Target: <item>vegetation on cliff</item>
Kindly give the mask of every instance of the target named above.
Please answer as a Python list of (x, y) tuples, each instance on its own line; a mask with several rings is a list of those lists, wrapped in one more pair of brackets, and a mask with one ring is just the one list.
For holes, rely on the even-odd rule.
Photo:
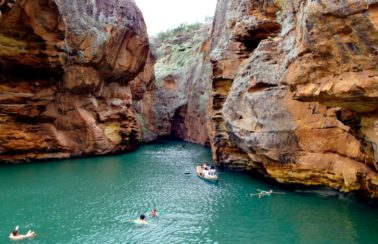
[[(204, 43), (210, 36), (210, 30), (211, 28), (210, 23), (194, 23), (192, 24), (182, 24), (174, 29), (159, 33), (155, 36), (150, 38), (151, 47), (157, 59), (155, 67), (156, 80), (159, 86), (163, 84), (161, 84), (168, 75), (176, 76), (176, 75), (180, 76), (191, 71), (193, 64), (200, 62), (204, 57), (204, 50), (201, 49)], [(189, 81), (183, 77), (177, 80), (180, 83), (186, 83)]]
[[(210, 19), (205, 23), (183, 24), (176, 28), (159, 34), (150, 39), (151, 47), (156, 58), (155, 71), (155, 90), (152, 92), (153, 102), (151, 103), (153, 116), (149, 115), (145, 113), (143, 121), (149, 121), (149, 124), (155, 124), (154, 128), (149, 127), (147, 139), (151, 139), (151, 131), (155, 131), (155, 138), (158, 136), (170, 136), (197, 143), (203, 144), (207, 144), (208, 139), (206, 127), (206, 108), (210, 89), (209, 84), (210, 64), (208, 60), (207, 49), (207, 41), (210, 36)], [(149, 101), (145, 100), (144, 108), (146, 106)]]

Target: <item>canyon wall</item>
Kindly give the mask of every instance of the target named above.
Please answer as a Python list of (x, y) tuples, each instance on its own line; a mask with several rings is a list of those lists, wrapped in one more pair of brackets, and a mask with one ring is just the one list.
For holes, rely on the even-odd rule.
[(133, 104), (133, 96), (144, 91), (130, 88), (130, 81), (141, 75), (149, 53), (149, 46), (145, 23), (139, 10), (131, 0), (82, 0), (0, 0), (0, 162), (14, 162), (113, 153), (131, 150), (135, 148), (141, 139), (141, 128)]
[(207, 114), (207, 107), (210, 90), (211, 65), (208, 56), (208, 39), (210, 35), (211, 26), (210, 23), (204, 24), (199, 24), (182, 25), (175, 29), (162, 33), (155, 37), (151, 38), (151, 44), (156, 61), (155, 68), (155, 75), (156, 81), (150, 85), (141, 101), (135, 104), (140, 115), (143, 127), (143, 140), (147, 142), (157, 138), (167, 136), (173, 138), (205, 145), (209, 145), (209, 139), (206, 128)]
[(140, 141), (150, 142), (163, 135), (211, 146), (214, 159), (219, 165), (234, 169), (254, 171), (282, 183), (332, 187), (344, 192), (353, 192), (373, 198), (378, 198), (378, 0), (323, 1), (293, 0), (219, 0), (211, 33), (209, 25), (199, 25), (195, 28), (182, 26), (160, 40), (151, 40), (155, 50), (150, 51), (145, 25), (141, 14), (132, 0), (82, 0), (0, 0), (0, 162), (15, 162), (113, 153), (133, 150)]
[(354, 192), (371, 197), (378, 197), (378, 72), (377, 68), (378, 56), (378, 1), (318, 1), (296, 0), (291, 1), (245, 0), (219, 0), (215, 17), (211, 40), (210, 56), (213, 71), (208, 128), (214, 160), (220, 165), (236, 169), (256, 171), (279, 182), (317, 186), (328, 186), (344, 192)]

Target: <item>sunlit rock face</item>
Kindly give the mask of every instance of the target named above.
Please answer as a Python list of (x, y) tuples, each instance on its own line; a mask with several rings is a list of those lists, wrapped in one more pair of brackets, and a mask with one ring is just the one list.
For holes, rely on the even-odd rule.
[(143, 128), (143, 137), (144, 141), (150, 141), (162, 136), (168, 136), (173, 138), (201, 144), (208, 145), (209, 141), (206, 127), (207, 115), (207, 106), (210, 90), (210, 86), (211, 66), (208, 57), (208, 44), (207, 40), (210, 34), (211, 24), (203, 24), (183, 25), (174, 30), (163, 33), (151, 40), (153, 50), (156, 61), (155, 68), (155, 74), (156, 82), (148, 88), (143, 98), (138, 104), (138, 111), (140, 111)]
[(132, 105), (133, 97), (129, 82), (137, 76), (144, 67), (149, 50), (146, 28), (141, 14), (132, 0), (109, 0), (105, 1), (95, 0), (22, 0), (12, 1), (2, 0), (0, 4), (1, 15), (0, 20), (0, 162), (15, 162), (39, 159), (64, 158), (73, 156), (96, 155), (119, 152), (134, 149), (141, 138), (140, 126)]
[(328, 186), (346, 192), (354, 192), (371, 197), (378, 197), (378, 92), (377, 59), (378, 35), (378, 1), (307, 1), (301, 0), (291, 1), (219, 0), (213, 29), (210, 55), (213, 68), (212, 91), (210, 112), (211, 116), (208, 126), (214, 159), (220, 164), (233, 168), (255, 170), (282, 183), (292, 183)]

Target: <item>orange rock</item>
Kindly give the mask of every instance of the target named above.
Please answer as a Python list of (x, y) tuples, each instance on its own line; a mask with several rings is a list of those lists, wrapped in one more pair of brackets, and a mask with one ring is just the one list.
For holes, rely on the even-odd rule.
[(136, 116), (132, 99), (134, 95), (130, 88), (130, 81), (139, 75), (145, 64), (149, 50), (146, 28), (141, 14), (133, 2), (128, 0), (88, 1), (31, 0), (18, 2), (10, 8), (3, 9), (4, 0), (0, 4), (2, 14), (0, 21), (0, 162), (14, 162), (88, 155), (97, 155), (125, 151), (134, 149), (141, 139), (141, 128)]
[(213, 65), (212, 93), (210, 110), (211, 118), (208, 125), (214, 159), (220, 164), (231, 167), (257, 171), (282, 183), (328, 186), (346, 192), (355, 192), (374, 198), (378, 197), (378, 138), (377, 114), (378, 108), (377, 91), (378, 91), (376, 47), (378, 43), (378, 31), (376, 27), (376, 5), (359, 2), (350, 3), (338, 1), (320, 3), (315, 1), (300, 1), (297, 5), (287, 1), (263, 1), (245, 0), (237, 2), (220, 0), (218, 4), (214, 25), (211, 46), (211, 58)]

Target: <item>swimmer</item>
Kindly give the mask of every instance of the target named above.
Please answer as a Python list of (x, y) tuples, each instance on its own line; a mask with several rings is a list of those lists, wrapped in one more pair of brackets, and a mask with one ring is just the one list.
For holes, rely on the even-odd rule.
[(150, 213), (150, 216), (153, 217), (158, 217), (157, 210), (155, 207)]
[(258, 193), (252, 194), (250, 195), (253, 196), (258, 196), (260, 198), (266, 196), (271, 196), (273, 194), (286, 194), (282, 192), (273, 192), (273, 190), (265, 191), (258, 189)]
[(15, 240), (21, 240), (29, 238), (32, 238), (36, 236), (36, 233), (35, 232), (30, 230), (24, 235), (20, 234), (19, 231), (19, 226), (16, 226), (16, 227), (11, 233), (9, 236), (10, 239)]
[(140, 219), (134, 220), (128, 220), (128, 222), (133, 222), (137, 224), (148, 224), (148, 223), (145, 219), (145, 215), (143, 214), (141, 214), (139, 218)]

